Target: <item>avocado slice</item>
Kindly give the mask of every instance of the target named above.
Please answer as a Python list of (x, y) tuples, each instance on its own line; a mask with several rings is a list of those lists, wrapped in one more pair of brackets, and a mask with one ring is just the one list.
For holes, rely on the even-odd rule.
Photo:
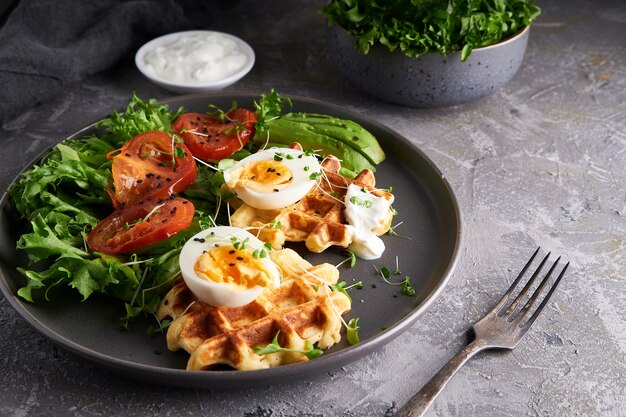
[(311, 113), (299, 113), (288, 113), (282, 116), (277, 120), (270, 122), (270, 127), (274, 122), (284, 123), (287, 121), (301, 125), (300, 129), (324, 135), (335, 139), (345, 143), (358, 151), (374, 165), (378, 164), (385, 159), (385, 154), (375, 137), (367, 130), (357, 123), (351, 120), (341, 119), (326, 115)]

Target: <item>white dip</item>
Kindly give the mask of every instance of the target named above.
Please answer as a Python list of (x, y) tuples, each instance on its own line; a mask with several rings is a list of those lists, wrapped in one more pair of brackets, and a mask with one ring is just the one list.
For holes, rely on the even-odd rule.
[(207, 35), (191, 34), (184, 34), (171, 44), (159, 47), (145, 55), (145, 63), (160, 77), (170, 81), (190, 83), (204, 83), (224, 79), (237, 72), (244, 67), (248, 59), (246, 55), (240, 51), (236, 42), (232, 39), (220, 33), (212, 33)]
[(353, 234), (352, 242), (348, 249), (352, 251), (358, 257), (368, 260), (380, 258), (385, 249), (383, 241), (371, 231), (388, 215), (390, 204), (385, 198), (376, 196), (371, 193), (367, 190), (353, 184), (349, 184), (345, 199), (345, 205), (344, 214), (348, 222), (352, 228)]

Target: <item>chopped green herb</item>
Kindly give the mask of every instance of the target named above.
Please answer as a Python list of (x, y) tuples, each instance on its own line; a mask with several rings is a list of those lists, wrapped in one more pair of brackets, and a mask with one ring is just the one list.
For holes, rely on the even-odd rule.
[(366, 208), (370, 208), (373, 204), (371, 200), (366, 199), (362, 199), (356, 196), (352, 196), (349, 201), (353, 204), (355, 205), (362, 206)]

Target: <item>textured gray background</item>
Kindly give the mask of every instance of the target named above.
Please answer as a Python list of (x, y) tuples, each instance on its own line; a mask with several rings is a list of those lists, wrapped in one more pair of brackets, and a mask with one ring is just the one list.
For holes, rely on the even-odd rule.
[[(443, 295), (410, 330), (378, 352), (330, 374), (295, 384), (234, 391), (185, 390), (153, 385), (123, 378), (68, 355), (32, 331), (0, 295), (0, 416), (206, 415), (211, 416), (389, 416), (467, 341), (467, 329), (497, 300), (527, 255), (539, 244), (571, 260), (572, 266), (553, 301), (515, 352), (482, 354), (463, 368), (430, 410), (428, 416), (626, 416), (626, 287), (625, 283), (626, 109), (626, 9), (622, 2), (540, 1), (544, 13), (532, 29), (526, 57), (519, 73), (507, 87), (480, 102), (447, 109), (419, 110), (381, 103), (350, 88), (330, 63), (324, 45), (325, 22), (317, 10), (324, 2), (274, 0), (236, 8), (213, 28), (237, 33), (249, 41), (258, 54), (254, 71), (228, 91), (266, 91), (273, 86), (282, 93), (323, 99), (361, 113), (395, 129), (424, 150), (441, 168), (457, 193), (463, 215), (464, 240), (457, 269)], [(39, 106), (1, 126), (0, 180), (3, 189), (27, 162), (48, 145), (127, 102), (133, 89), (141, 96), (167, 97), (171, 94), (148, 83), (135, 71), (130, 57), (111, 70), (73, 86), (55, 100)]]

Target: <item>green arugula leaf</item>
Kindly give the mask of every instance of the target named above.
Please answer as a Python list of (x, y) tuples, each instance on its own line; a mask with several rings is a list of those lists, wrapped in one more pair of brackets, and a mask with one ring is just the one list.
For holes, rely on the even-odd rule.
[(154, 99), (142, 100), (134, 94), (124, 113), (113, 112), (110, 117), (96, 124), (96, 127), (106, 129), (107, 133), (103, 138), (116, 147), (118, 147), (133, 137), (141, 133), (152, 130), (159, 130), (167, 133), (171, 133), (171, 123), (185, 111), (182, 107), (172, 114), (166, 104), (160, 104)]
[(39, 214), (31, 222), (34, 232), (22, 235), (17, 244), (17, 248), (27, 250), (30, 261), (34, 263), (53, 255), (58, 255), (78, 257), (84, 257), (89, 256), (89, 253), (82, 249), (76, 247), (58, 238), (56, 234)]

